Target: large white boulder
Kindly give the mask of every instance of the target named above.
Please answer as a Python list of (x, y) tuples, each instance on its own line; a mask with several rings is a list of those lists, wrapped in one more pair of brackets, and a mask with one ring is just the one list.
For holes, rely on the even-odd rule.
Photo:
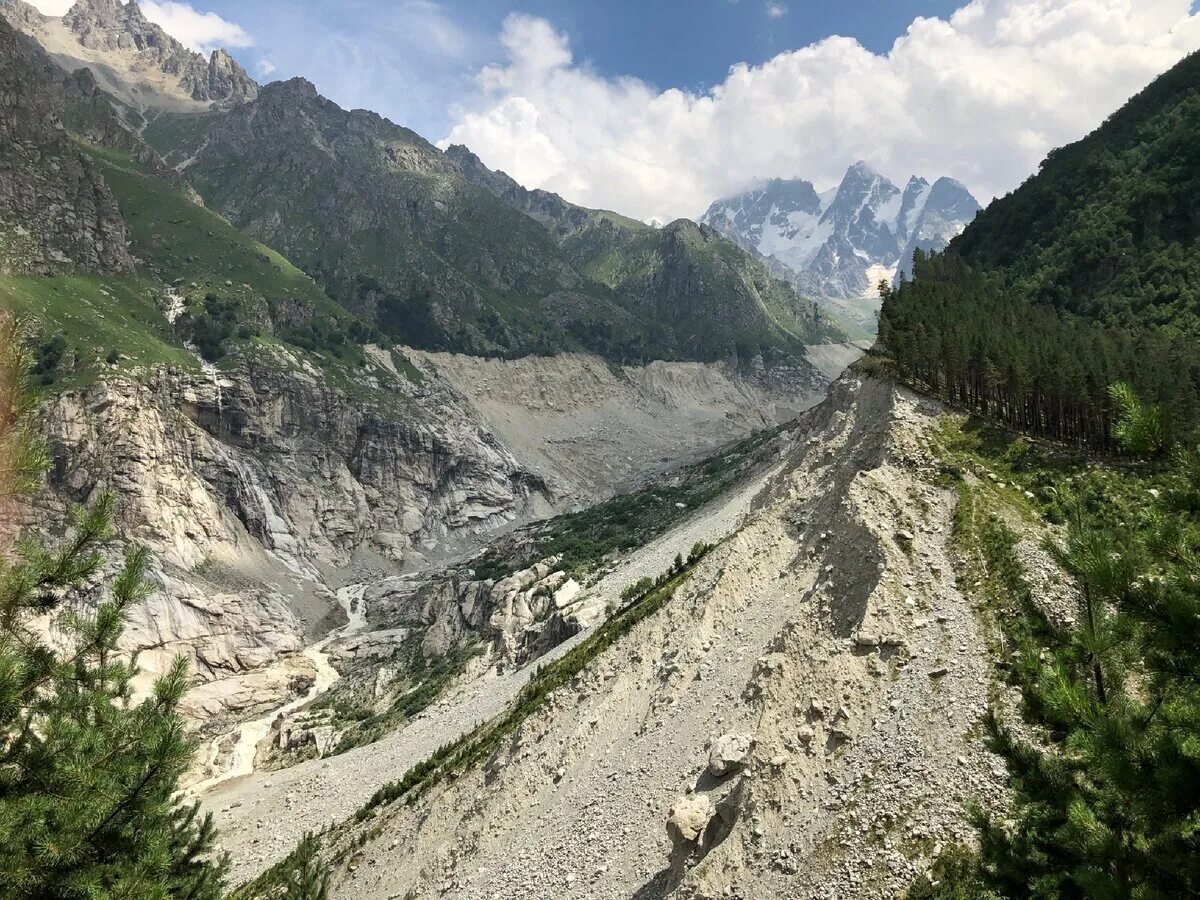
[(708, 773), (715, 777), (723, 777), (743, 768), (753, 746), (753, 740), (749, 735), (738, 733), (731, 733), (718, 738), (712, 745), (709, 752)]
[(673, 844), (677, 849), (689, 845), (701, 845), (704, 833), (715, 812), (710, 799), (704, 794), (686, 795), (675, 802), (668, 813), (666, 827)]

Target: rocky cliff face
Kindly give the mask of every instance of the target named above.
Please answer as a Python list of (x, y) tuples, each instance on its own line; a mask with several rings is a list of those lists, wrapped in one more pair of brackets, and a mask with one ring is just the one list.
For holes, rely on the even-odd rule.
[(79, 151), (60, 121), (64, 111), (63, 76), (33, 43), (17, 33), (0, 17), (0, 274), (50, 274), (74, 265), (95, 271), (124, 271), (132, 268), (126, 229), (113, 196), (93, 164)]
[(194, 375), (165, 369), (144, 380), (117, 378), (59, 396), (42, 414), (55, 465), (40, 503), (54, 521), (69, 503), (85, 502), (105, 487), (118, 493), (122, 536), (147, 544), (156, 554), (157, 599), (126, 636), (132, 648), (143, 649), (148, 678), (178, 651), (193, 658), (202, 687), (192, 700), (203, 718), (279, 699), (281, 684), (262, 682), (262, 669), (301, 649), (309, 635), (327, 630), (334, 604), (322, 573), (365, 559), (377, 569), (421, 567), (426, 556), (447, 553), (529, 513), (540, 498), (541, 485), (442, 392), (413, 388), (408, 415), (386, 415), (327, 386), (319, 375), (281, 354), (245, 359), (227, 371)]
[(503, 666), (522, 666), (605, 616), (605, 603), (593, 597), (581, 598), (581, 586), (559, 567), (559, 558), (551, 557), (501, 579), (474, 580), (466, 567), (450, 570), (424, 582), (415, 583), (402, 578), (385, 579), (370, 586), (364, 594), (374, 622), (383, 629), (401, 629), (420, 638), (422, 654), (433, 659), (462, 646), (482, 642), (486, 649), (485, 663)]
[(228, 372), (196, 376), (167, 371), (145, 380), (117, 379), (59, 397), (44, 414), (58, 465), (51, 483), (71, 499), (84, 500), (103, 484), (112, 485), (125, 499), (124, 522), (173, 564), (188, 570), (200, 564), (221, 544), (234, 545), (243, 531), (300, 576), (310, 575), (320, 566), (345, 564), (355, 550), (367, 547), (398, 563), (410, 564), (433, 546), (486, 533), (520, 516), (542, 487), (484, 429), (438, 398), (413, 398), (410, 417), (386, 416), (352, 399), (286, 358), (244, 359)]
[(243, 68), (223, 49), (216, 49), (211, 52), (204, 71), (191, 83), (193, 99), (220, 102), (245, 102), (254, 99), (258, 93), (258, 86), (247, 74)]
[(190, 50), (144, 16), (136, 0), (78, 0), (63, 17), (62, 22), (84, 49), (131, 58), (135, 67), (144, 70), (157, 70), (167, 75), (178, 77), (179, 89), (193, 100), (202, 102), (235, 103), (255, 99), (259, 87), (223, 49), (214, 50), (208, 57)]

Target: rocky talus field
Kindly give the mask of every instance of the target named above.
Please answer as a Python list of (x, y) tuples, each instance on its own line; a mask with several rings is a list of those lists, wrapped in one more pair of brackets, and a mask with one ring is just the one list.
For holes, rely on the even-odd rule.
[[(699, 539), (716, 546), (683, 576), (668, 599), (593, 653), (587, 649), (606, 628), (598, 620), (529, 666), (463, 677), (438, 702), (380, 742), (276, 772), (259, 772), (204, 795), (232, 851), (237, 878), (251, 877), (283, 857), (306, 830), (323, 830), (337, 865), (333, 896), (362, 898), (875, 897), (896, 895), (943, 847), (969, 839), (968, 800), (1003, 808), (1006, 769), (977, 737), (990, 702), (1007, 703), (989, 644), (990, 620), (958, 583), (969, 565), (953, 541), (956, 493), (940, 484), (933, 444), (941, 408), (891, 384), (849, 373), (833, 386), (830, 397), (783, 432), (769, 462), (727, 495), (689, 516), (663, 537), (630, 554), (584, 594), (615, 610), (622, 590), (639, 578), (666, 570)], [(489, 749), (472, 762), (431, 779), (409, 774), (405, 791), (375, 793), (466, 733)], [(1057, 573), (1033, 526), (1012, 514), (1031, 578), (1053, 583)], [(539, 694), (528, 687), (584, 653), (584, 661), (560, 687)], [(1043, 594), (1069, 603), (1061, 588)]]

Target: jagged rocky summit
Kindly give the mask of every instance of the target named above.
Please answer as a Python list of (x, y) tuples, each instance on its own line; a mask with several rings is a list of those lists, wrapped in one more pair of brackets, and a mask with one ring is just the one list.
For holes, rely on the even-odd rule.
[(189, 110), (213, 104), (228, 105), (254, 100), (259, 87), (225, 49), (213, 49), (207, 56), (190, 49), (147, 18), (135, 0), (79, 0), (61, 17), (45, 16), (23, 0), (0, 0), (0, 13), (13, 27), (38, 41), (61, 67), (69, 72), (89, 67), (102, 88), (136, 110)]

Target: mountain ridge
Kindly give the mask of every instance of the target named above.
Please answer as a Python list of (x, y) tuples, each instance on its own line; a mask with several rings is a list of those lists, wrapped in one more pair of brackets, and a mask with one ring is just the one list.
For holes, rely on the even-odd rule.
[[(528, 191), (503, 173), (493, 173), (464, 147), (442, 151), (416, 133), (367, 110), (344, 110), (321, 96), (312, 83), (300, 77), (258, 88), (223, 51), (214, 51), (207, 63), (146, 19), (135, 1), (79, 0), (62, 18), (44, 17), (20, 0), (0, 0), (6, 16), (40, 41), (60, 66), (90, 70), (96, 91), (117, 92), (112, 105), (133, 136), (123, 146), (145, 159), (142, 136), (211, 207), (241, 230), (292, 259), (344, 308), (396, 341), (427, 349), (506, 355), (589, 349), (613, 360), (790, 358), (805, 367), (803, 347), (847, 336), (822, 311), (773, 279), (754, 257), (679, 222), (660, 232), (614, 212), (585, 210), (545, 191)], [(128, 73), (162, 76), (144, 92), (112, 67), (119, 56)], [(64, 39), (81, 52), (63, 55)]]
[[(265, 86), (256, 99), (204, 117), (193, 130), (178, 115), (180, 142), (158, 146), (212, 206), (245, 231), (287, 253), (344, 306), (401, 340), (424, 349), (512, 355), (580, 348), (617, 360), (753, 358), (763, 354), (802, 356), (803, 345), (844, 338), (835, 324), (785, 285), (776, 283), (757, 260), (709, 230), (703, 240), (672, 241), (689, 226), (678, 223), (661, 232), (616, 213), (583, 209), (545, 191), (528, 191), (503, 173), (492, 172), (464, 147), (442, 151), (416, 133), (366, 110), (345, 110), (321, 96), (311, 81), (294, 79)], [(673, 264), (685, 268), (678, 276), (666, 269)]]

